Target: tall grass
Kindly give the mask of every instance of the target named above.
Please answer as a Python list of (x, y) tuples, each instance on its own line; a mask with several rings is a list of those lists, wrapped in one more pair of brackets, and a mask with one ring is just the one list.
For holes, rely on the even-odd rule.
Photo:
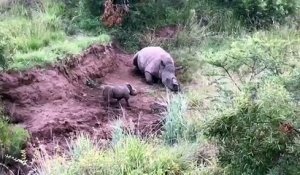
[(174, 143), (184, 137), (184, 131), (186, 130), (187, 124), (185, 117), (185, 113), (187, 109), (187, 104), (185, 99), (183, 95), (179, 95), (171, 98), (168, 95), (167, 102), (168, 106), (167, 107), (166, 117), (164, 127), (164, 133), (163, 135), (166, 142), (171, 144)]
[[(51, 41), (63, 40), (65, 35), (64, 34), (60, 27), (61, 25), (61, 20), (59, 15), (61, 10), (59, 2), (50, 4), (52, 1), (44, 0), (41, 7), (35, 9), (31, 9), (31, 7), (25, 7), (20, 3), (12, 5), (12, 8), (8, 10), (1, 14), (1, 19), (0, 25), (1, 29), (1, 33), (6, 35), (10, 37), (10, 41), (14, 46), (15, 49), (22, 52), (26, 52), (39, 49), (40, 48), (49, 45)], [(28, 15), (22, 15), (26, 13)]]
[(97, 37), (78, 36), (76, 37), (68, 37), (63, 41), (58, 41), (46, 47), (44, 47), (38, 50), (26, 53), (19, 52), (15, 53), (13, 62), (10, 63), (9, 66), (10, 69), (19, 70), (24, 70), (39, 65), (41, 66), (49, 63), (53, 63), (59, 59), (63, 59), (65, 55), (74, 54), (78, 54), (88, 47), (90, 45), (94, 43), (97, 43), (106, 44), (110, 41), (110, 37), (104, 34)]
[(25, 145), (29, 138), (29, 133), (23, 128), (19, 126), (9, 124), (6, 118), (1, 113), (0, 120), (0, 162), (3, 163), (7, 163), (11, 162), (10, 157), (12, 156), (16, 158), (20, 158), (22, 150), (25, 148)]
[(36, 174), (41, 175), (50, 175), (55, 174), (66, 175), (83, 174), (100, 175), (139, 174), (151, 174), (155, 175), (172, 174), (204, 174), (209, 172), (218, 171), (218, 169), (214, 163), (206, 167), (203, 165), (197, 165), (198, 156), (198, 149), (199, 145), (195, 144), (183, 144), (172, 146), (167, 146), (149, 141), (144, 141), (137, 137), (132, 135), (125, 135), (109, 149), (100, 149), (97, 144), (94, 143), (89, 136), (82, 134), (73, 142), (71, 142), (71, 148), (69, 152), (69, 156), (59, 156), (57, 155), (51, 158), (45, 155), (36, 157), (41, 163), (36, 170)]
[(87, 36), (83, 34), (71, 37), (68, 36), (65, 30), (63, 19), (63, 13), (66, 9), (62, 1), (58, 1), (43, 0), (36, 2), (38, 4), (29, 6), (23, 3), (18, 1), (9, 8), (6, 7), (2, 12), (0, 18), (0, 36), (5, 38), (0, 45), (1, 50), (0, 56), (7, 59), (5, 59), (8, 69), (12, 69), (21, 70), (31, 68), (37, 65), (43, 65), (47, 63), (52, 63), (68, 54), (75, 54), (80, 52), (89, 45), (96, 42), (105, 44), (110, 40), (108, 35), (102, 34), (95, 36)]

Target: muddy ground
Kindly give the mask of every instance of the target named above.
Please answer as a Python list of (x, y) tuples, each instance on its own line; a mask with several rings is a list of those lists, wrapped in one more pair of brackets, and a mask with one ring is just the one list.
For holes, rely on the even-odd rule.
[[(143, 77), (134, 71), (132, 60), (133, 55), (127, 54), (112, 46), (93, 45), (80, 55), (70, 57), (60, 62), (56, 65), (45, 68), (37, 68), (23, 72), (8, 72), (0, 74), (0, 94), (4, 105), (5, 111), (8, 115), (13, 123), (19, 124), (25, 128), (30, 132), (31, 139), (27, 147), (27, 151), (28, 155), (32, 155), (32, 151), (37, 148), (42, 149), (51, 154), (58, 151), (54, 149), (58, 146), (66, 148), (66, 139), (79, 132), (89, 133), (94, 138), (104, 143), (111, 139), (114, 123), (120, 118), (131, 131), (144, 136), (153, 133), (159, 132), (162, 123), (162, 119), (159, 114), (161, 107), (155, 104), (161, 98), (156, 94), (161, 94), (166, 90), (159, 84), (152, 86), (147, 85)], [(127, 82), (131, 83), (138, 91), (137, 95), (130, 98), (131, 107), (127, 107), (125, 101), (121, 101), (121, 109), (118, 103), (107, 108), (101, 98), (101, 90), (88, 86), (87, 81), (99, 84), (123, 84)]]

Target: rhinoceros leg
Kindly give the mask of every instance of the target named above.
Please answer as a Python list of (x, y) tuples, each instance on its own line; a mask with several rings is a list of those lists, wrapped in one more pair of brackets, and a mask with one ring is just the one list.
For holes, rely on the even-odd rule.
[(138, 62), (138, 54), (135, 54), (133, 58), (133, 63), (134, 67), (133, 71), (134, 73), (142, 75), (143, 74), (141, 70), (139, 69)]
[(138, 67), (138, 55), (136, 55), (138, 54), (134, 55), (133, 60), (133, 65), (136, 67)]
[(127, 106), (128, 107), (130, 107), (129, 100), (130, 99), (126, 98), (125, 99)]
[(152, 83), (153, 85), (153, 81), (152, 76), (149, 72), (145, 72), (145, 78), (147, 83), (151, 85)]

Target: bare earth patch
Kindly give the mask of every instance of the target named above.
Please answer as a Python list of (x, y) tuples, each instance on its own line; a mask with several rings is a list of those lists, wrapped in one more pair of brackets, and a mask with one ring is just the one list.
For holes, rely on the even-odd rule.
[[(0, 93), (6, 112), (10, 117), (12, 122), (20, 124), (30, 132), (31, 136), (31, 140), (27, 147), (28, 154), (32, 156), (32, 151), (37, 148), (43, 148), (50, 154), (54, 152), (57, 144), (66, 148), (66, 139), (78, 132), (84, 132), (88, 133), (96, 139), (107, 140), (111, 138), (114, 122), (120, 117), (128, 127), (136, 133), (143, 135), (159, 131), (161, 124), (161, 119), (157, 112), (153, 104), (157, 101), (157, 97), (151, 93), (155, 87), (147, 85), (142, 77), (133, 72), (132, 55), (126, 54), (116, 49), (109, 46), (93, 45), (82, 54), (77, 56), (72, 56), (54, 66), (50, 66), (44, 69), (34, 69), (23, 72), (8, 72), (0, 74)], [(131, 105), (129, 109), (122, 100), (122, 109), (115, 106), (107, 109), (101, 100), (101, 91), (86, 85), (87, 80), (93, 80), (100, 84), (121, 84), (127, 82), (131, 83), (139, 92), (137, 96), (131, 97), (129, 101)], [(162, 91), (164, 88), (160, 88), (155, 91)]]

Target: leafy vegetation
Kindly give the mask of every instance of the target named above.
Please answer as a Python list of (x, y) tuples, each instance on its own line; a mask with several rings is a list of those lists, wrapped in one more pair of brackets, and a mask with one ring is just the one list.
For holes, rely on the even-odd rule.
[[(293, 174), (299, 171), (298, 159), (299, 137), (299, 120), (297, 119), (298, 113), (296, 101), (297, 91), (292, 91), (297, 85), (294, 78), (299, 66), (297, 63), (299, 56), (298, 50), (299, 46), (299, 37), (295, 29), (284, 28), (274, 29), (270, 31), (258, 31), (248, 36), (244, 36), (232, 40), (230, 44), (225, 45), (219, 49), (213, 48), (206, 51), (204, 58), (208, 64), (218, 68), (215, 77), (226, 77), (226, 81), (218, 79), (217, 83), (221, 91), (230, 91), (226, 95), (232, 98), (226, 100), (222, 108), (218, 108), (221, 113), (214, 111), (213, 117), (207, 125), (207, 131), (206, 135), (215, 139), (219, 142), (220, 150), (219, 161), (228, 174)], [(287, 164), (283, 164), (284, 160)]]
[(17, 157), (17, 158), (21, 156), (21, 151), (23, 150), (26, 143), (29, 137), (29, 136), (28, 132), (24, 129), (18, 126), (13, 126), (9, 124), (7, 120), (3, 117), (1, 117), (0, 120), (0, 132), (1, 130), (0, 139), (0, 158), (1, 162), (6, 162), (10, 160), (5, 156), (9, 155), (10, 156)]
[[(297, 161), (299, 155), (292, 153), (290, 156), (290, 149), (297, 148), (296, 138), (296, 134), (291, 123), (294, 123), (297, 115), (295, 106), (289, 94), (280, 82), (272, 80), (268, 80), (257, 90), (256, 98), (248, 95), (252, 93), (245, 93), (237, 99), (234, 108), (227, 110), (220, 114), (220, 117), (217, 117), (209, 127), (208, 131), (208, 135), (217, 138), (221, 147), (220, 162), (228, 167), (229, 174), (265, 174), (270, 170), (277, 166), (281, 158), (289, 157), (291, 162)], [(280, 171), (278, 173), (290, 174), (299, 171), (298, 166), (289, 169), (286, 167), (279, 167)]]
[[(245, 84), (263, 79), (264, 77), (273, 76), (280, 76), (288, 72), (293, 72), (295, 67), (299, 66), (297, 62), (295, 62), (300, 56), (296, 50), (300, 47), (299, 36), (294, 30), (283, 28), (281, 28), (282, 31), (278, 35), (278, 30), (265, 32), (263, 31), (256, 32), (248, 36), (244, 36), (235, 40), (231, 44), (224, 48), (218, 50), (214, 49), (210, 49), (205, 54), (205, 58), (207, 62), (224, 70), (234, 82), (237, 87), (241, 89), (238, 84)], [(233, 80), (233, 76), (238, 77), (238, 80)]]
[(297, 10), (299, 10), (299, 2), (295, 0), (282, 0), (278, 1), (260, 0), (244, 0), (226, 1), (222, 0), (225, 4), (233, 8), (235, 15), (243, 19), (249, 26), (256, 27), (267, 27), (272, 24), (278, 22), (280, 23), (284, 21), (286, 17), (287, 17), (292, 14), (297, 13)]

